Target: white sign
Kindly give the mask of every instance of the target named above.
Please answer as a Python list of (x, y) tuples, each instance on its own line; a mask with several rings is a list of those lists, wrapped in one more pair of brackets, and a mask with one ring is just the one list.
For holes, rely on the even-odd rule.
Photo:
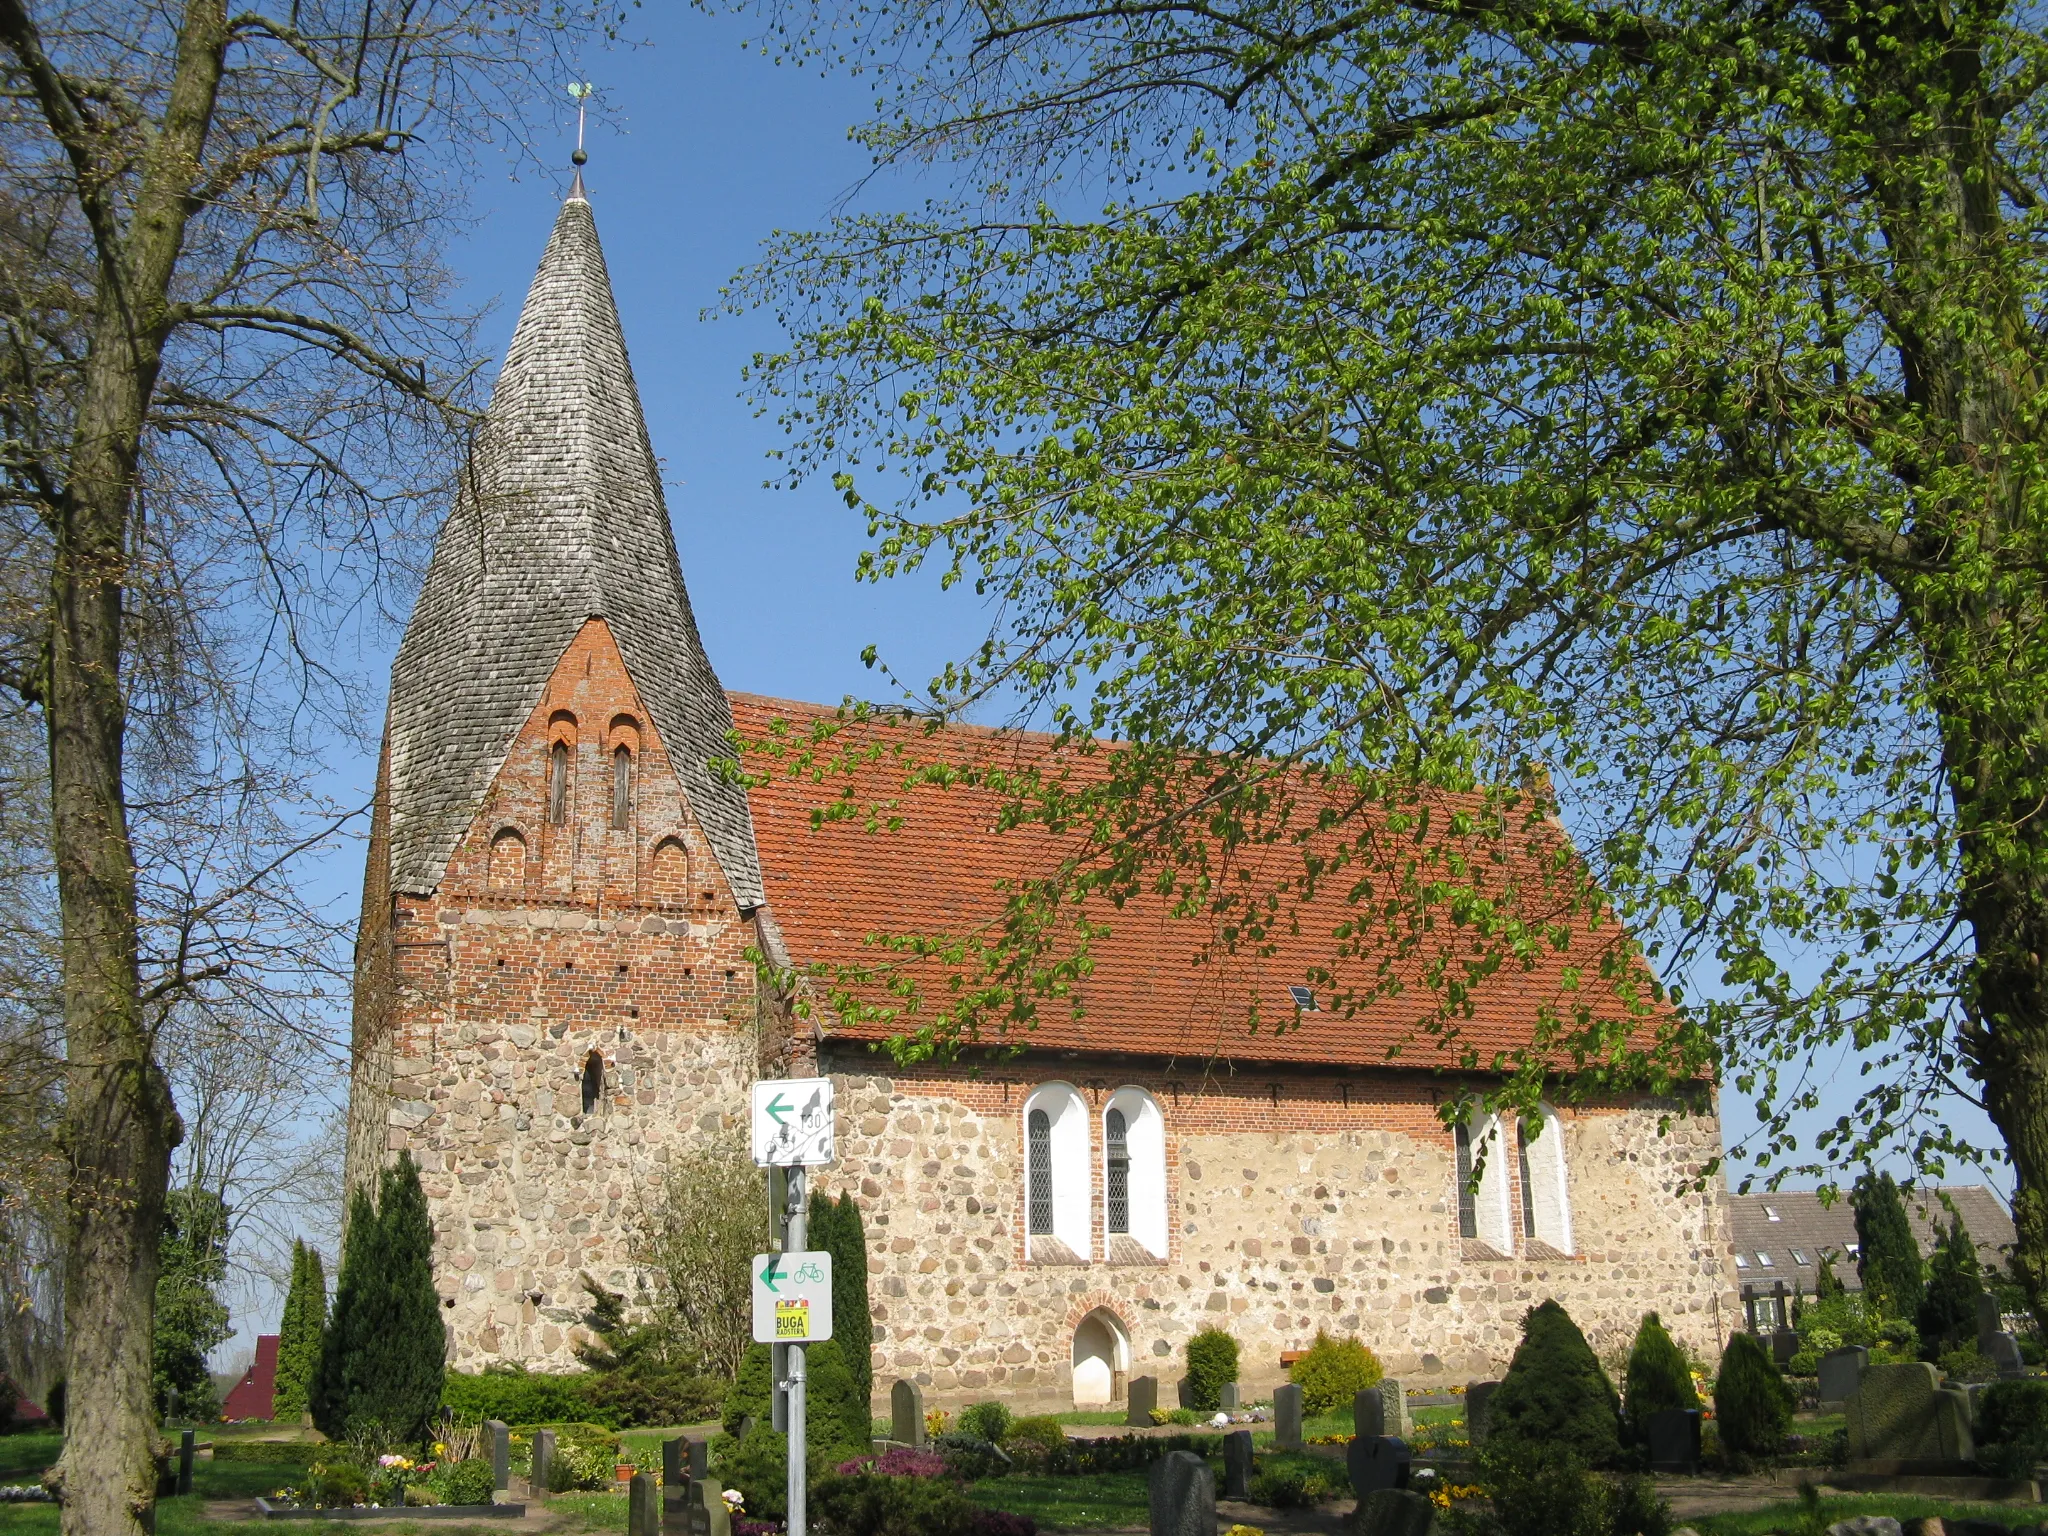
[(756, 1255), (752, 1262), (752, 1329), (754, 1341), (773, 1344), (809, 1343), (832, 1337), (831, 1255), (824, 1251)]
[(835, 1162), (833, 1084), (829, 1078), (806, 1079), (758, 1081), (752, 1085), (750, 1129), (753, 1161), (760, 1167), (817, 1166)]

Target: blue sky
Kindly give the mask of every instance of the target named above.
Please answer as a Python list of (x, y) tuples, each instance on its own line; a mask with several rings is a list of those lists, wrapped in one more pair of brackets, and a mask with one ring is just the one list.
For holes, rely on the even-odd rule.
[[(872, 642), (903, 677), (918, 682), (979, 639), (985, 617), (969, 592), (940, 593), (934, 579), (858, 585), (852, 575), (865, 530), (826, 483), (789, 491), (763, 488), (782, 432), (742, 397), (742, 371), (752, 354), (781, 340), (770, 314), (716, 315), (722, 284), (753, 259), (774, 230), (815, 227), (870, 166), (847, 132), (870, 108), (870, 91), (850, 77), (781, 65), (745, 45), (755, 22), (666, 2), (638, 14), (646, 45), (593, 56), (584, 68), (606, 105), (589, 129), (586, 183), (603, 239), (655, 450), (662, 459), (686, 578), (707, 648), (728, 688), (826, 702), (882, 686), (859, 657)], [(534, 146), (560, 177), (500, 165), (473, 190), (477, 228), (450, 253), (469, 304), (496, 303), (482, 340), (489, 357), (500, 358), (567, 183), (576, 113), (562, 95), (559, 142)], [(364, 850), (355, 842), (336, 848), (326, 863), (341, 910), (355, 910)], [(865, 191), (866, 205), (905, 206), (943, 190), (906, 175), (883, 179)], [(1816, 1073), (1839, 1081), (1827, 1117), (1845, 1111), (1855, 1096), (1854, 1062), (1817, 1063)], [(374, 766), (367, 749), (334, 764), (337, 778), (365, 797)], [(357, 659), (381, 691), (395, 634)], [(1747, 1128), (1747, 1117), (1733, 1100), (1723, 1107), (1732, 1138)], [(1958, 1113), (1997, 1143), (1980, 1114)]]

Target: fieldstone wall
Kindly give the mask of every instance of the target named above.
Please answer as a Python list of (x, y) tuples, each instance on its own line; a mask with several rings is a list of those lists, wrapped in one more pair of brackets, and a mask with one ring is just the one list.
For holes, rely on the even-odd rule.
[(1432, 1110), (1443, 1081), (1393, 1072), (1334, 1086), (1327, 1077), (1210, 1081), (1164, 1072), (1080, 1084), (1094, 1107), (1126, 1082), (1151, 1090), (1166, 1116), (1172, 1252), (1166, 1262), (1107, 1262), (1099, 1226), (1100, 1146), (1095, 1147), (1098, 1223), (1092, 1263), (1028, 1263), (1023, 1256), (1020, 1105), (1030, 1088), (1073, 1062), (995, 1067), (974, 1078), (930, 1073), (842, 1077), (840, 1183), (857, 1191), (868, 1216), (877, 1382), (909, 1377), (940, 1404), (997, 1391), (1016, 1404), (1069, 1405), (1073, 1330), (1098, 1308), (1116, 1317), (1130, 1341), (1131, 1373), (1178, 1379), (1186, 1338), (1212, 1323), (1237, 1336), (1248, 1389), (1263, 1391), (1282, 1381), (1281, 1351), (1306, 1348), (1319, 1328), (1362, 1338), (1402, 1380), (1456, 1382), (1499, 1375), (1513, 1351), (1524, 1311), (1549, 1296), (1565, 1305), (1603, 1355), (1624, 1350), (1644, 1310), (1654, 1307), (1689, 1348), (1709, 1355), (1740, 1317), (1722, 1197), (1683, 1188), (1719, 1146), (1713, 1115), (1682, 1117), (1667, 1137), (1656, 1132), (1665, 1104), (1608, 1105), (1563, 1116), (1577, 1253), (1500, 1254), (1458, 1236), (1453, 1144)]

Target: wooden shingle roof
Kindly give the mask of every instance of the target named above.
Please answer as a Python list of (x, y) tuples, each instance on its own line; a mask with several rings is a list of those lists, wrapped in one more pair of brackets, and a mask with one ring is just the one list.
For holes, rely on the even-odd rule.
[(417, 896), (432, 893), (558, 661), (587, 618), (605, 619), (740, 907), (760, 904), (760, 878), (744, 790), (710, 772), (709, 761), (724, 754), (732, 717), (696, 628), (590, 204), (579, 193), (565, 201), (527, 298), (490, 404), (394, 663), (387, 727), (392, 887)]

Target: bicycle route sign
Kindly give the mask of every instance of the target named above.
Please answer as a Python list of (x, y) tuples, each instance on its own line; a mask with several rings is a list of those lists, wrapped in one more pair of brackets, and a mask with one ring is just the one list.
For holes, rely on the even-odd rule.
[(788, 1344), (818, 1342), (832, 1338), (831, 1253), (824, 1251), (756, 1255), (752, 1262), (752, 1335), (755, 1342)]
[(835, 1161), (833, 1081), (827, 1078), (755, 1081), (751, 1094), (750, 1135), (752, 1158), (757, 1167), (825, 1166)]

